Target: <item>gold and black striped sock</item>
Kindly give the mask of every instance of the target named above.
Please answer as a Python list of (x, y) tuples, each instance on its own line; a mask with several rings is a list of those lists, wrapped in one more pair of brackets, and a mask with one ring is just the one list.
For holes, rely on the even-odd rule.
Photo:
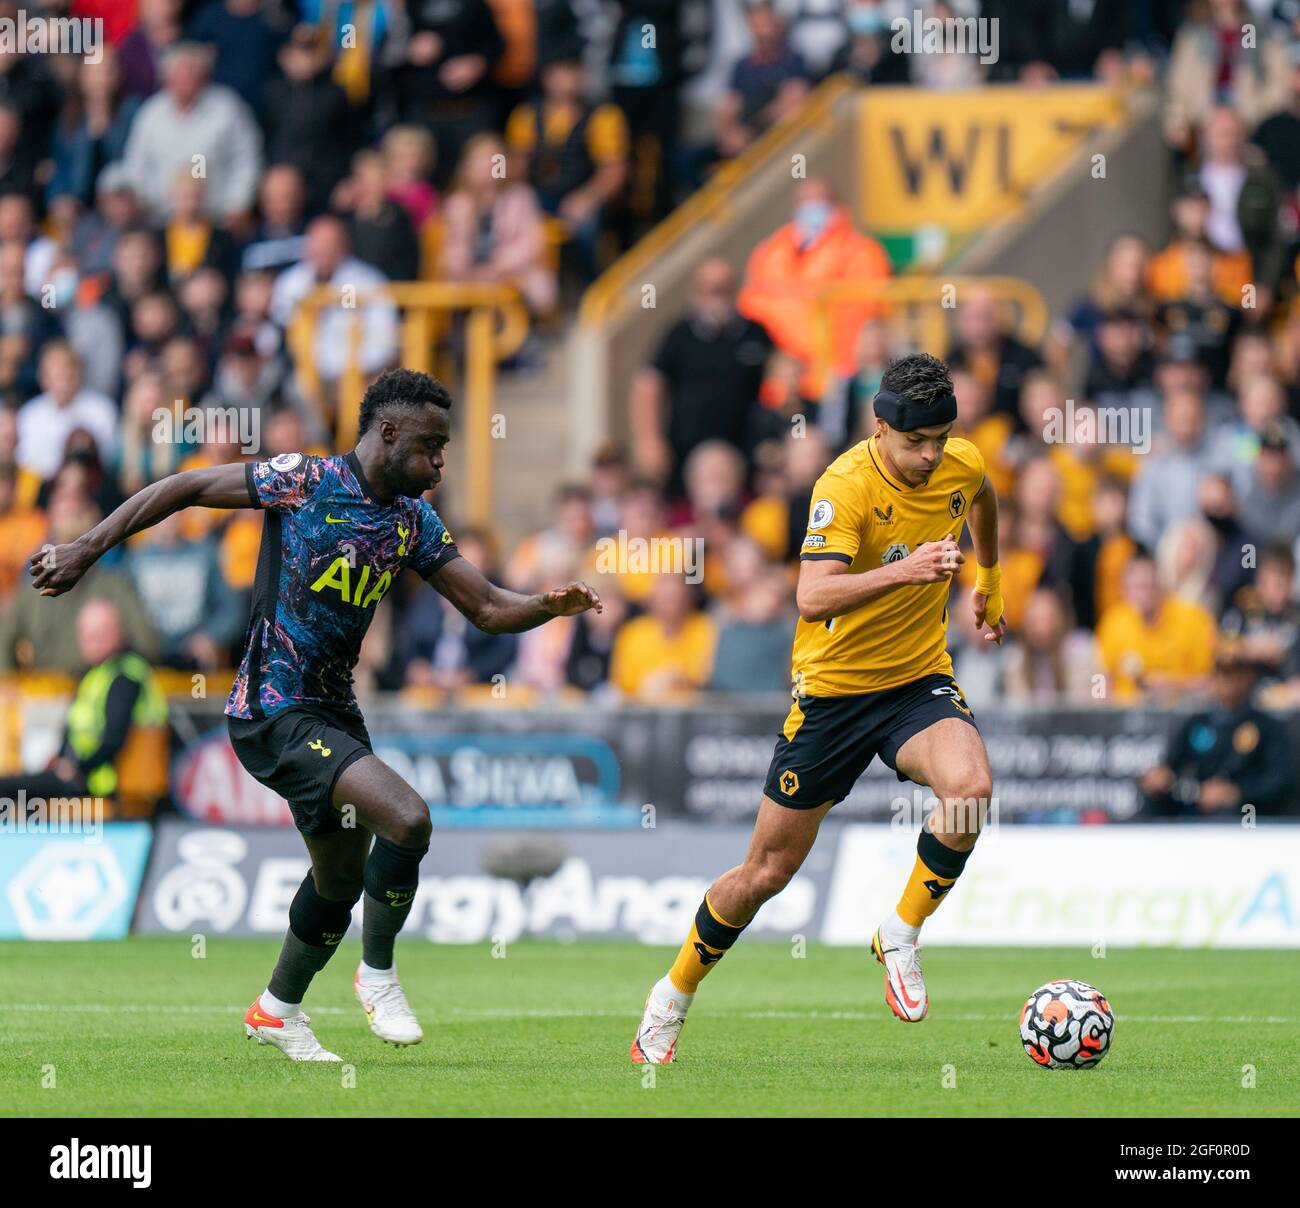
[(676, 988), (685, 994), (694, 994), (700, 982), (738, 938), (744, 929), (744, 925), (737, 926), (726, 921), (712, 908), (707, 893), (699, 908), (694, 922), (669, 973), (669, 977)]
[(915, 865), (896, 909), (900, 917), (911, 926), (920, 927), (923, 921), (935, 912), (961, 873), (970, 854), (949, 848), (927, 829), (923, 829), (918, 841)]

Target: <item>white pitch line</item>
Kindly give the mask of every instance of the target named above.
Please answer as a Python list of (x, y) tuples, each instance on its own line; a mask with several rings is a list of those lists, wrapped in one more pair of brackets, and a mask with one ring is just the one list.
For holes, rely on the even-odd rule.
[[(61, 1013), (66, 1014), (132, 1014), (243, 1015), (246, 1007), (228, 1006), (179, 1005), (162, 1008), (156, 1005), (134, 1004), (0, 1003), (0, 1007), (27, 1014)], [(469, 1019), (542, 1019), (633, 1018), (636, 1012), (627, 1010), (571, 1009), (453, 1008), (441, 1012), (435, 1009), (429, 1013), (433, 1016), (446, 1015)], [(709, 1012), (711, 1016), (748, 1019), (837, 1020), (893, 1023), (893, 1016), (884, 1012), (846, 1011), (752, 1011), (723, 1009)], [(1202, 1015), (1156, 1016), (1120, 1014), (1117, 1022), (1151, 1024), (1245, 1024), (1300, 1025), (1300, 1017), (1282, 1016), (1208, 1016)], [(1002, 1022), (1016, 1018), (1015, 1011), (1005, 1015), (989, 1013), (946, 1012), (936, 1018), (958, 1022)], [(352, 1008), (308, 1005), (308, 1015), (346, 1015), (356, 1013)]]
[[(736, 1018), (763, 1019), (854, 1020), (892, 1022), (895, 1016), (882, 1012), (834, 1011), (761, 1011), (714, 1010), (711, 1015)], [(507, 1019), (628, 1017), (627, 1011), (541, 1009), (537, 1010), (452, 1008), (450, 1013), (459, 1016)], [(1165, 1024), (1177, 1023), (1196, 1024), (1224, 1023), (1235, 1024), (1300, 1024), (1300, 1017), (1274, 1016), (1138, 1016), (1121, 1014), (1116, 1017), (1119, 1022)], [(1017, 1018), (1015, 1011), (1008, 1014), (945, 1012), (935, 1018), (964, 1022), (994, 1022)]]

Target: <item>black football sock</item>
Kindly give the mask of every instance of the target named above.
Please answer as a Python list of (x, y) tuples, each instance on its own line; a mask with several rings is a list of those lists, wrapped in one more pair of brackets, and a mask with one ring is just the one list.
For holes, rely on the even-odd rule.
[(309, 871), (290, 905), (289, 924), (278, 960), (268, 986), (270, 994), (286, 1003), (301, 1003), (313, 978), (329, 961), (349, 927), (354, 903), (323, 898), (316, 889), (313, 877)]
[(367, 859), (363, 874), (364, 887), (362, 940), (364, 963), (371, 969), (385, 970), (393, 968), (395, 939), (408, 917), (418, 888), (420, 863), (429, 848), (410, 848), (400, 846), (378, 836)]

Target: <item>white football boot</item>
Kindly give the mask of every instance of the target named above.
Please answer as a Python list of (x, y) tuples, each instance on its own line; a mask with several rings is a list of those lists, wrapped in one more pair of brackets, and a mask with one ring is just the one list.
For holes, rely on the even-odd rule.
[(677, 1040), (693, 995), (685, 995), (674, 986), (666, 976), (652, 988), (646, 1000), (642, 1017), (636, 1034), (629, 1048), (629, 1055), (634, 1063), (666, 1064), (674, 1061)]
[(918, 1022), (924, 1019), (928, 1011), (928, 997), (920, 960), (920, 946), (915, 944), (891, 944), (882, 939), (882, 929), (878, 928), (873, 936), (872, 949), (878, 962), (885, 967), (885, 1000), (896, 1016), (906, 1022)]
[(356, 998), (365, 1011), (372, 1031), (384, 1041), (400, 1046), (419, 1044), (423, 1037), (423, 1032), (408, 1004), (400, 984), (395, 978), (379, 982), (362, 982), (359, 968), (353, 982)]
[(294, 1016), (281, 1019), (262, 1010), (259, 996), (250, 1006), (244, 1017), (247, 1038), (256, 1038), (259, 1044), (275, 1046), (293, 1061), (341, 1061), (340, 1057), (322, 1047), (309, 1026), (309, 1016), (301, 1012)]

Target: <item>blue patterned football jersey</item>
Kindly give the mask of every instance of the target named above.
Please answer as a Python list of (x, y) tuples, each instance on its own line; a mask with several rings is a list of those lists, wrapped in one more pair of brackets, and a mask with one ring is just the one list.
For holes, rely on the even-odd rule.
[(246, 465), (246, 479), (253, 506), (267, 511), (253, 591), (252, 612), (242, 661), (224, 712), (243, 719), (262, 718), (294, 704), (327, 704), (358, 712), (351, 677), (374, 612), (401, 570), (407, 566), (426, 578), (460, 554), (434, 509), (422, 498), (397, 497), (390, 505), (374, 500), (355, 452), (328, 458), (286, 454)]

